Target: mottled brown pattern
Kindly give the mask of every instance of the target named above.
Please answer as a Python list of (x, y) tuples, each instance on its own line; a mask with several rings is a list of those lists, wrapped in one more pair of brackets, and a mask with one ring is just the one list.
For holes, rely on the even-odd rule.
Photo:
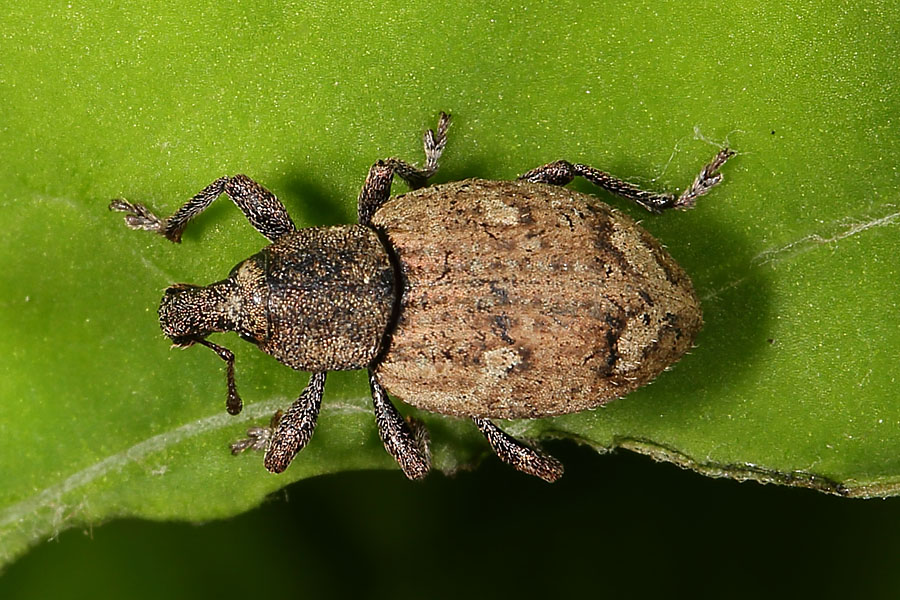
[(373, 224), (384, 230), (402, 266), (404, 280), (400, 314), (389, 347), (376, 371), (379, 381), (395, 396), (414, 406), (439, 413), (492, 418), (526, 418), (570, 413), (594, 407), (626, 394), (649, 381), (689, 350), (701, 325), (701, 310), (688, 277), (656, 240), (631, 219), (594, 198), (563, 188), (534, 183), (469, 180), (420, 190), (392, 199), (373, 215)]

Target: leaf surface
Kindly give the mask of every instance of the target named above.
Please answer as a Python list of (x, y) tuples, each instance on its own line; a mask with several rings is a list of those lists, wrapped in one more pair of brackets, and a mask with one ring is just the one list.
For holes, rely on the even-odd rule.
[[(181, 245), (129, 230), (105, 206), (120, 195), (167, 213), (222, 174), (246, 173), (279, 195), (300, 226), (352, 222), (358, 190), (372, 161), (394, 155), (419, 162), (421, 132), (445, 109), (455, 117), (438, 182), (474, 176), (506, 179), (560, 157), (590, 164), (651, 188), (682, 189), (723, 143), (740, 152), (724, 169), (727, 181), (690, 212), (652, 217), (579, 183), (575, 185), (643, 220), (692, 276), (704, 304), (706, 325), (695, 350), (655, 383), (601, 410), (540, 421), (504, 423), (509, 432), (529, 439), (568, 438), (601, 449), (623, 446), (712, 475), (800, 485), (849, 496), (887, 496), (900, 491), (900, 403), (896, 400), (900, 330), (900, 173), (897, 166), (898, 9), (894, 4), (782, 6), (739, 4), (562, 1), (543, 6), (474, 3), (336, 6), (321, 3), (229, 4), (202, 1), (187, 6), (151, 1), (128, 7), (103, 3), (7, 9), (0, 47), (0, 261), (0, 559), (6, 562), (34, 543), (75, 524), (131, 515), (154, 519), (212, 519), (237, 514), (293, 480), (338, 470), (395, 468), (378, 440), (362, 373), (331, 375), (316, 437), (282, 477), (266, 474), (258, 456), (229, 457), (226, 445), (299, 395), (307, 379), (227, 334), (216, 338), (236, 352), (238, 381), (248, 407), (238, 418), (225, 415), (223, 365), (210, 351), (171, 350), (157, 328), (155, 311), (162, 289), (173, 282), (213, 282), (265, 242), (224, 199), (189, 226)], [(432, 432), (436, 467), (448, 471), (474, 464), (487, 449), (470, 423), (422, 414)]]

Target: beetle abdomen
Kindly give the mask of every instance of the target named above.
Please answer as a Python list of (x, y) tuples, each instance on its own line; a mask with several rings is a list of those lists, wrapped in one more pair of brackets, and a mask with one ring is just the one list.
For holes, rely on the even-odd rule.
[(629, 218), (596, 199), (565, 188), (521, 182), (470, 180), (418, 190), (392, 199), (375, 214), (372, 222), (386, 232), (401, 265), (404, 289), (398, 318), (388, 349), (377, 369), (379, 380), (393, 395), (414, 406), (438, 413), (497, 418), (527, 418), (571, 413), (595, 407), (644, 385), (688, 351), (702, 323), (700, 307), (689, 278), (654, 238)]

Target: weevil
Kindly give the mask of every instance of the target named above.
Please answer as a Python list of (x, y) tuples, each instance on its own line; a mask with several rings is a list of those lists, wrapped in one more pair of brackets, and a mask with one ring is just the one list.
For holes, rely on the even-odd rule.
[[(431, 467), (427, 433), (419, 421), (402, 417), (387, 393), (421, 410), (471, 419), (499, 458), (523, 472), (554, 482), (564, 473), (559, 461), (503, 432), (491, 419), (531, 419), (578, 412), (602, 405), (649, 382), (689, 351), (702, 324), (702, 312), (690, 279), (657, 240), (633, 220), (595, 198), (563, 187), (578, 176), (653, 213), (693, 207), (697, 199), (723, 180), (719, 169), (735, 152), (722, 148), (681, 195), (651, 192), (587, 165), (559, 160), (528, 171), (515, 181), (467, 180), (428, 187), (446, 144), (450, 116), (441, 112), (437, 128), (424, 134), (425, 164), (421, 169), (395, 157), (373, 163), (357, 200), (357, 224), (298, 229), (277, 197), (245, 175), (220, 177), (167, 218), (159, 218), (144, 206), (116, 198), (109, 209), (124, 212), (127, 226), (158, 233), (178, 243), (187, 224), (224, 193), (271, 244), (233, 268), (227, 278), (204, 287), (178, 283), (166, 289), (158, 311), (161, 329), (176, 346), (204, 345), (226, 362), (227, 412), (237, 415), (243, 406), (235, 384), (233, 352), (206, 339), (212, 333), (232, 331), (291, 368), (312, 373), (308, 384), (291, 407), (231, 446), (235, 454), (249, 448), (265, 451), (264, 466), (271, 472), (282, 473), (313, 435), (329, 371), (367, 369), (379, 437), (409, 479), (423, 478)], [(391, 198), (394, 175), (413, 190)]]

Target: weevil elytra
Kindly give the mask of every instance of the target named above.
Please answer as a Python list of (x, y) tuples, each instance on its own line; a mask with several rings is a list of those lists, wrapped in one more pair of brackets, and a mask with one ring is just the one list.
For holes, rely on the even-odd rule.
[[(579, 176), (652, 212), (689, 208), (723, 178), (718, 169), (735, 153), (722, 148), (681, 195), (649, 192), (592, 167), (560, 160), (537, 168), (510, 182), (474, 179), (427, 187), (445, 147), (450, 117), (442, 112), (437, 128), (424, 134), (425, 164), (421, 169), (399, 159), (378, 160), (371, 168), (358, 198), (358, 224), (297, 229), (280, 200), (244, 174), (217, 179), (165, 220), (141, 205), (118, 199), (109, 208), (124, 213), (128, 227), (156, 232), (177, 243), (187, 223), (225, 193), (272, 244), (237, 265), (225, 279), (206, 286), (175, 284), (166, 290), (158, 311), (161, 329), (178, 347), (199, 344), (212, 348), (227, 364), (227, 411), (236, 415), (242, 406), (235, 384), (233, 353), (207, 339), (211, 333), (233, 331), (290, 367), (312, 373), (309, 384), (284, 414), (277, 413), (269, 427), (250, 429), (249, 438), (232, 445), (235, 452), (250, 448), (265, 450), (264, 467), (275, 473), (284, 471), (313, 435), (328, 371), (367, 369), (378, 430), (385, 446), (411, 480), (423, 477), (431, 467), (427, 434), (419, 422), (402, 418), (387, 394), (423, 410), (472, 419), (499, 457), (517, 469), (553, 482), (563, 474), (559, 461), (510, 437), (491, 421), (567, 414), (599, 406), (646, 384), (688, 352), (702, 324), (701, 309), (689, 278), (656, 239), (628, 217), (592, 197), (561, 187)], [(389, 194), (395, 174), (414, 190), (392, 198)]]

